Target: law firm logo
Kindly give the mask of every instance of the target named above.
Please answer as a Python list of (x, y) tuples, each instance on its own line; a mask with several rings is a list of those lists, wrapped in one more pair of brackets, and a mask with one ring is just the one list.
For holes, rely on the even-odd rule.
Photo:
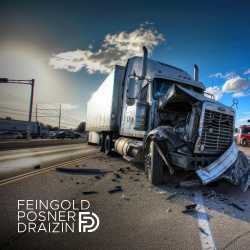
[(41, 200), (18, 200), (18, 233), (31, 232), (37, 233), (41, 232), (50, 233), (62, 233), (73, 232), (77, 231), (85, 233), (86, 232), (93, 232), (97, 230), (99, 226), (100, 222), (99, 218), (95, 213), (85, 211), (90, 208), (90, 202), (87, 200), (82, 200), (77, 205), (73, 199), (73, 201), (65, 200), (61, 201), (55, 200), (50, 201), (48, 200), (43, 201)]
[(100, 224), (99, 218), (95, 213), (87, 212), (79, 212), (79, 232), (94, 232), (99, 226), (99, 222)]

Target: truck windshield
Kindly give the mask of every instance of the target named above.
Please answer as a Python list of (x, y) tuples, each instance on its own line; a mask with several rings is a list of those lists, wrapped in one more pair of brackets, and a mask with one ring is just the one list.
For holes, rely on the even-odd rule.
[[(156, 79), (154, 80), (153, 89), (153, 95), (154, 99), (158, 100), (159, 99), (165, 95), (175, 82), (168, 81), (161, 79)], [(203, 94), (204, 91), (202, 89), (192, 86), (182, 83), (178, 83), (180, 86), (189, 90), (196, 92), (200, 94)]]
[(250, 133), (250, 128), (245, 128), (241, 129), (241, 134), (246, 134)]
[(160, 79), (156, 79), (154, 80), (153, 89), (153, 95), (154, 99), (158, 100), (159, 99), (165, 95), (172, 86), (172, 84), (167, 82)]

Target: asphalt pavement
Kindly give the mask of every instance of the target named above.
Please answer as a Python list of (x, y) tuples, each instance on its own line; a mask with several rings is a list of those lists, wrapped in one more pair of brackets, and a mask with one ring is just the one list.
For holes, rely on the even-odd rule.
[[(144, 249), (249, 249), (250, 240), (249, 189), (245, 192), (226, 182), (216, 186), (202, 186), (191, 189), (178, 187), (179, 182), (186, 177), (185, 171), (176, 171), (172, 177), (165, 171), (163, 184), (159, 185), (150, 185), (144, 171), (143, 164), (135, 164), (125, 161), (121, 156), (115, 155), (109, 156), (101, 155), (96, 157), (65, 166), (63, 168), (76, 169), (99, 169), (113, 172), (91, 175), (53, 170), (11, 183), (0, 187), (0, 197), (1, 201), (0, 214), (1, 218), (0, 239), (0, 248), (7, 249)], [(4, 151), (0, 152), (0, 170), (3, 163), (20, 161), (23, 154), (23, 159), (29, 158), (29, 166), (26, 170), (24, 164), (20, 167), (16, 166), (12, 172), (12, 176), (23, 171), (34, 171), (34, 165), (40, 162), (42, 168), (95, 154), (99, 151), (96, 146), (88, 146), (86, 144), (76, 145), (70, 149), (68, 145), (57, 147), (49, 147)], [(98, 228), (93, 232), (79, 232), (79, 212), (91, 212), (97, 215), (100, 223)], [(35, 218), (35, 213), (30, 213), (27, 220), (27, 213), (32, 211), (38, 213), (42, 211), (49, 212), (58, 218), (43, 221)], [(65, 222), (58, 215), (58, 211), (67, 211), (76, 211), (75, 220), (65, 217)], [(49, 203), (54, 200), (52, 207), (37, 209), (32, 204), (41, 201)], [(195, 211), (184, 213), (185, 206), (194, 203), (199, 203)], [(212, 192), (213, 190), (218, 194), (208, 198), (202, 194)], [(25, 212), (25, 217), (18, 220), (18, 211)], [(245, 210), (243, 212), (230, 204), (231, 201)], [(74, 205), (75, 210), (72, 205), (69, 209), (64, 210), (68, 202)], [(57, 204), (64, 204), (64, 208), (55, 209)], [(66, 225), (66, 221), (74, 229), (73, 233)], [(250, 156), (250, 148), (245, 148), (245, 153)], [(88, 191), (96, 191), (88, 195), (82, 193)], [(176, 194), (172, 199), (165, 199), (172, 194)], [(18, 222), (23, 223), (19, 228), (22, 232), (18, 232)], [(87, 204), (91, 206), (86, 210), (82, 210)], [(27, 204), (18, 208), (18, 199), (20, 204)], [(31, 159), (37, 159), (36, 163), (31, 163)], [(34, 228), (28, 232), (29, 225)], [(205, 221), (204, 215), (206, 215), (208, 228)], [(228, 200), (221, 201), (222, 196)], [(122, 186), (116, 190), (115, 186)]]

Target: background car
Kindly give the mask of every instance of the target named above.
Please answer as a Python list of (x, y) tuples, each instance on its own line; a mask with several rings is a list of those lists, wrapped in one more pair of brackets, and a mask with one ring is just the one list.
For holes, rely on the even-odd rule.
[(4, 131), (6, 132), (1, 132), (0, 135), (0, 139), (22, 139), (23, 137), (21, 133), (9, 131)]
[(74, 132), (68, 131), (64, 131), (57, 133), (56, 135), (55, 133), (55, 138), (60, 139), (69, 138), (73, 139), (77, 139), (81, 136), (80, 135)]
[(50, 139), (54, 139), (56, 134), (60, 133), (60, 131), (53, 131), (51, 132), (50, 133)]

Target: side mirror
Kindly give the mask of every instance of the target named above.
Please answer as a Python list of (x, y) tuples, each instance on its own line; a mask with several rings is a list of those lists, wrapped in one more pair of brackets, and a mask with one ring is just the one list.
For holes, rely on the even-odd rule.
[(133, 106), (135, 102), (136, 96), (136, 79), (132, 78), (130, 78), (128, 82), (126, 93), (126, 104), (129, 106)]

